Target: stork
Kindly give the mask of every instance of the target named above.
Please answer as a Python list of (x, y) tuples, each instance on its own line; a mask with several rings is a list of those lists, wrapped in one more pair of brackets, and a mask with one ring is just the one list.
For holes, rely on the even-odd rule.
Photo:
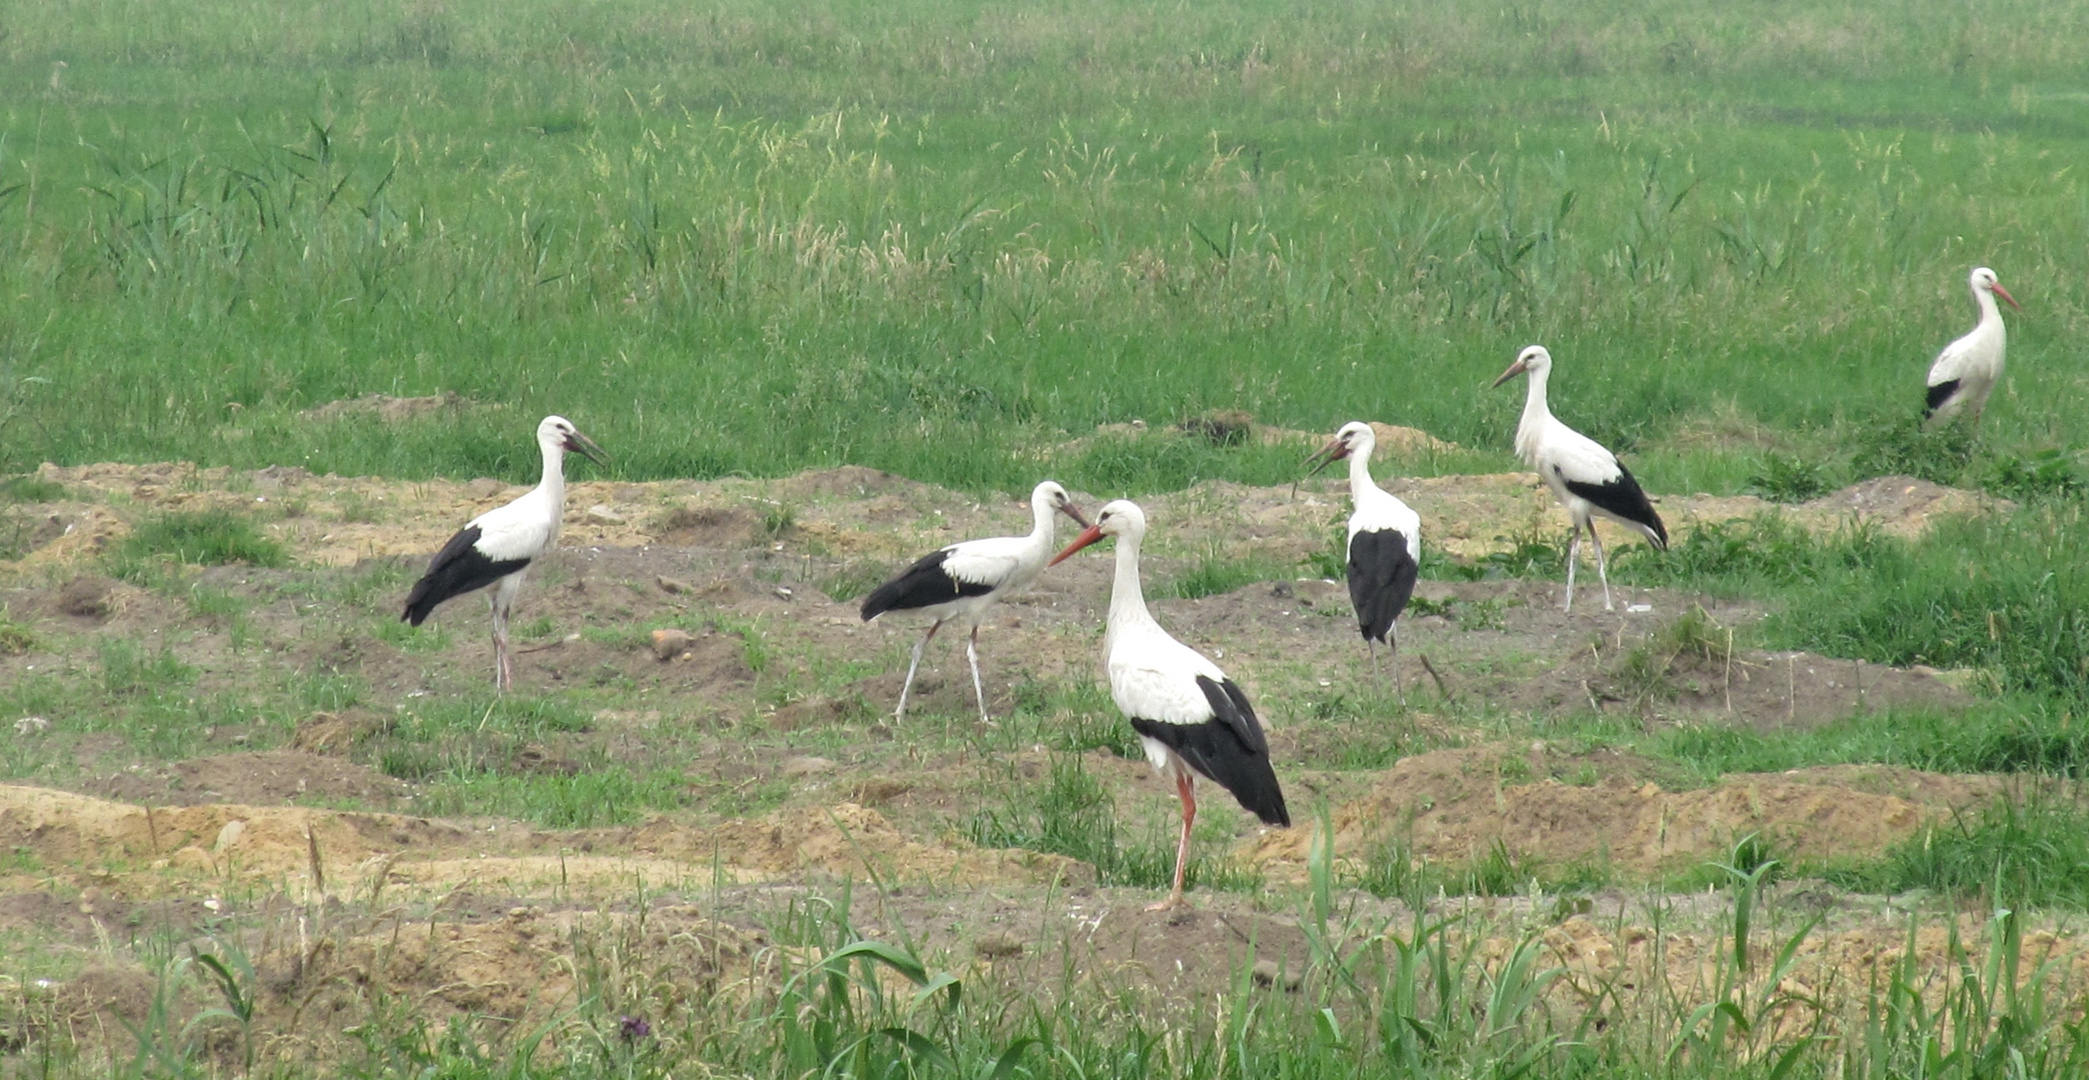
[(1348, 459), (1353, 511), (1347, 522), (1347, 575), (1349, 592), (1369, 658), (1376, 664), (1373, 642), (1386, 643), (1393, 658), (1393, 683), (1404, 705), (1404, 692), (1399, 675), (1397, 619), (1409, 602), (1418, 577), (1420, 517), (1411, 507), (1373, 483), (1368, 462), (1375, 448), (1375, 431), (1367, 422), (1353, 421), (1340, 428), (1334, 438), (1309, 459), (1315, 474), (1335, 460)]
[(1999, 296), (2021, 312), (2021, 307), (1999, 283), (1995, 272), (1985, 266), (1973, 269), (1968, 284), (1981, 316), (1973, 329), (1944, 348), (1928, 371), (1925, 419), (1932, 428), (1947, 424), (1962, 412), (1977, 426), (1985, 401), (2002, 374), (2006, 341), (2005, 327), (1994, 297)]
[(915, 645), (894, 718), (903, 719), (910, 689), (927, 644), (945, 623), (962, 622), (970, 627), (967, 651), (982, 723), (989, 723), (977, 658), (978, 625), (989, 609), (1010, 595), (1028, 586), (1044, 568), (1054, 546), (1055, 513), (1064, 513), (1085, 528), (1088, 523), (1061, 485), (1046, 479), (1032, 493), (1033, 530), (1026, 536), (972, 540), (950, 545), (922, 557), (897, 576), (871, 592), (861, 604), (861, 618), (867, 623), (889, 612), (904, 612), (929, 619), (929, 629)]
[(1242, 807), (1269, 825), (1289, 827), (1290, 819), (1259, 720), (1244, 693), (1211, 661), (1169, 635), (1151, 616), (1142, 597), (1138, 552), (1148, 524), (1139, 506), (1120, 499), (1103, 507), (1096, 520), (1052, 560), (1053, 565), (1108, 535), (1117, 538), (1116, 565), (1105, 639), (1105, 662), (1113, 698), (1139, 736), (1150, 763), (1160, 775), (1174, 779), (1183, 811), (1172, 893), (1147, 910), (1165, 910), (1182, 904), (1191, 829), (1196, 815), (1195, 780), (1199, 775), (1230, 791)]
[(1573, 529), (1567, 560), (1567, 579), (1563, 610), (1571, 611), (1580, 533), (1585, 529), (1595, 550), (1606, 610), (1615, 610), (1607, 583), (1607, 561), (1592, 518), (1601, 515), (1640, 533), (1656, 550), (1665, 550), (1669, 541), (1665, 527), (1637, 481), (1611, 451), (1554, 418), (1547, 405), (1547, 381), (1552, 358), (1544, 347), (1534, 345), (1526, 348), (1493, 384), (1496, 388), (1519, 374), (1528, 374), (1527, 401), (1514, 439), (1518, 456), (1539, 473), (1570, 517)]
[(496, 687), (504, 692), (513, 685), (513, 668), (507, 629), (509, 616), (528, 566), (554, 547), (562, 522), (564, 497), (564, 456), (575, 451), (604, 466), (608, 463), (600, 448), (567, 420), (555, 415), (545, 417), (537, 427), (537, 440), (543, 456), (540, 484), (517, 499), (472, 519), (443, 546), (408, 594), (402, 620), (419, 627), (438, 605), (451, 598), (491, 586), (492, 632), (496, 655)]

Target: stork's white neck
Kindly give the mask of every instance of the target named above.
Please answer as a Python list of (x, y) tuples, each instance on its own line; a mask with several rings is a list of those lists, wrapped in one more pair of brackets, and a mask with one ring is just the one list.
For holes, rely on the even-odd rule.
[(1139, 533), (1127, 533), (1116, 538), (1115, 573), (1107, 624), (1110, 634), (1130, 625), (1153, 622), (1144, 600), (1139, 567), (1140, 546), (1143, 536)]
[(1033, 529), (1029, 537), (1032, 547), (1040, 549), (1050, 549), (1055, 533), (1055, 516), (1057, 511), (1048, 498), (1033, 498), (1031, 507), (1033, 512)]
[(1526, 463), (1535, 468), (1539, 444), (1544, 430), (1551, 418), (1547, 397), (1547, 382), (1550, 368), (1539, 368), (1529, 372), (1526, 402), (1516, 435), (1515, 450)]
[(1352, 453), (1349, 458), (1349, 477), (1353, 502), (1362, 507), (1378, 490), (1369, 471), (1369, 459), (1372, 447), (1366, 446)]
[(543, 460), (540, 482), (534, 493), (548, 505), (551, 521), (551, 538), (555, 541), (562, 525), (565, 488), (563, 469), (564, 447), (557, 443), (546, 442), (541, 445)]
[(1999, 328), (2002, 322), (1998, 304), (1992, 290), (1974, 284), (1971, 289), (1980, 313), (1978, 326), (1982, 328), (1992, 326)]

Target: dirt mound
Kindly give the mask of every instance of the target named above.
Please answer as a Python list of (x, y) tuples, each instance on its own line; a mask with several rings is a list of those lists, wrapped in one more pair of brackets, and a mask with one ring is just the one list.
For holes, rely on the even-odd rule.
[(335, 400), (300, 412), (299, 417), (306, 420), (327, 421), (353, 416), (373, 416), (386, 423), (394, 423), (441, 411), (476, 407), (478, 403), (454, 392), (445, 392), (438, 395), (414, 397), (401, 397), (372, 393), (355, 398)]
[(167, 860), (157, 868), (205, 874), (278, 874), (310, 871), (315, 846), (324, 867), (360, 860), (378, 852), (457, 843), (469, 834), (460, 827), (390, 814), (346, 813), (298, 807), (261, 807), (226, 804), (162, 807), (133, 806), (60, 791), (17, 785), (0, 785), (0, 844), (34, 856), (46, 864), (123, 869), (138, 860)]
[(1981, 493), (1948, 487), (1911, 477), (1897, 475), (1869, 479), (1804, 504), (1797, 509), (1800, 516), (1839, 524), (1852, 519), (1878, 527), (1889, 534), (1909, 538), (1921, 535), (1934, 517), (2002, 512), (2015, 508), (2013, 503)]
[(1659, 629), (1622, 653), (1603, 657), (1584, 651), (1504, 690), (1500, 699), (1513, 707), (1536, 710), (1574, 709), (1586, 705), (1600, 712), (1624, 712), (1655, 720), (1700, 719), (1733, 722), (1763, 730), (1811, 728), (1875, 710), (1926, 707), (1942, 709), (1965, 707), (1969, 696), (1930, 672), (1827, 657), (1812, 652), (1727, 649), (1722, 641), (1692, 649), (1662, 644)]
[(209, 803), (235, 803), (254, 806), (277, 805), (316, 800), (357, 800), (384, 806), (411, 798), (411, 787), (376, 770), (337, 758), (296, 751), (276, 751), (256, 753), (233, 753), (123, 771), (88, 784), (94, 794), (120, 801), (157, 806), (188, 806)]
[[(1797, 770), (1780, 774), (1734, 774), (1707, 788), (1666, 791), (1645, 762), (1622, 755), (1609, 761), (1561, 753), (1540, 743), (1523, 752), (1495, 746), (1442, 750), (1405, 759), (1386, 773), (1372, 793), (1340, 808), (1335, 816), (1337, 857), (1367, 861), (1389, 838), (1405, 841), (1416, 857), (1458, 863), (1483, 857), (1499, 842), (1514, 856), (1554, 867), (1592, 860), (1641, 879), (1684, 870), (1727, 855), (1736, 839), (1758, 832), (1787, 858), (1819, 863), (1833, 858), (1877, 856), (1941, 814), (1990, 799), (2007, 789), (2004, 777), (1944, 776), (1885, 766), (1846, 766)], [(1304, 830), (1266, 834), (1252, 849), (1251, 859), (1280, 873), (1302, 874), (1310, 837)]]
[(539, 1023), (578, 1003), (581, 981), (595, 964), (624, 974), (610, 989), (631, 995), (627, 1000), (602, 1002), (610, 1012), (626, 1011), (658, 1023), (688, 1009), (702, 1009), (710, 996), (753, 973), (754, 939), (742, 932), (706, 918), (693, 906), (667, 906), (638, 913), (553, 911), (518, 905), (499, 918), (481, 922), (403, 919), (343, 938), (321, 940), (304, 955), (292, 950), (261, 969), (271, 993), (262, 1022), (272, 1027), (307, 1011), (322, 1016), (362, 1012), (383, 998), (404, 999), (415, 1012), (440, 1021), (461, 1013)]
[(905, 837), (876, 811), (849, 802), (833, 806), (786, 810), (762, 819), (727, 822), (709, 830), (692, 830), (660, 818), (634, 831), (628, 840), (635, 850), (709, 866), (714, 860), (776, 876), (813, 869), (840, 876), (877, 877), (884, 881), (1090, 883), (1094, 876), (1092, 867), (1066, 857), (1022, 850), (980, 849), (952, 836), (930, 846)]

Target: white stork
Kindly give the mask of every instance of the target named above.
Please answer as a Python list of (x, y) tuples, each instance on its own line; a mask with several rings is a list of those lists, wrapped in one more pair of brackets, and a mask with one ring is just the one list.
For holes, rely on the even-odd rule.
[(1497, 387), (1518, 374), (1528, 374), (1529, 381), (1526, 404), (1514, 439), (1518, 456), (1539, 473), (1571, 518), (1573, 530), (1567, 562), (1567, 580), (1563, 610), (1571, 610), (1580, 535), (1585, 528), (1595, 549), (1607, 610), (1614, 610), (1607, 582), (1607, 562), (1591, 516), (1603, 516), (1640, 533), (1659, 551), (1669, 544), (1665, 527), (1636, 480), (1612, 452), (1554, 418), (1547, 405), (1547, 381), (1552, 358), (1543, 346), (1527, 347), (1493, 385)]
[(564, 511), (564, 454), (575, 451), (605, 466), (608, 462), (599, 448), (562, 416), (545, 417), (537, 427), (537, 441), (543, 454), (540, 484), (517, 499), (472, 519), (443, 546), (409, 593), (401, 619), (418, 627), (441, 602), (491, 585), (492, 631), (496, 654), (496, 687), (502, 691), (512, 687), (513, 673), (507, 629), (509, 615), (529, 564), (555, 546)]
[(1968, 284), (1981, 316), (1972, 331), (1945, 346), (1928, 371), (1925, 417), (1931, 427), (1944, 425), (1963, 412), (1977, 425), (1987, 397), (2002, 375), (2006, 341), (2005, 326), (1994, 298), (1999, 296), (2017, 310), (2022, 308), (1999, 283), (1996, 274), (1986, 266), (1973, 269)]
[(871, 592), (861, 604), (861, 617), (866, 623), (888, 612), (902, 612), (930, 619), (929, 629), (915, 646), (894, 717), (903, 719), (908, 695), (926, 646), (945, 622), (959, 621), (970, 625), (967, 650), (982, 722), (989, 722), (977, 660), (978, 625), (989, 609), (1006, 597), (1028, 586), (1044, 568), (1053, 548), (1055, 513), (1064, 513), (1083, 526), (1088, 524), (1061, 484), (1048, 480), (1037, 485), (1032, 494), (1033, 531), (1028, 535), (964, 541), (938, 550), (919, 559), (899, 575)]
[(1269, 825), (1288, 826), (1291, 822), (1258, 718), (1244, 693), (1212, 662), (1171, 636), (1151, 617), (1143, 598), (1138, 565), (1140, 545), (1147, 526), (1142, 509), (1128, 500), (1117, 500), (1103, 507), (1094, 523), (1051, 561), (1055, 564), (1107, 535), (1117, 537), (1116, 565), (1105, 639), (1105, 662), (1114, 701), (1131, 722), (1155, 771), (1175, 780), (1183, 809), (1172, 893), (1147, 910), (1163, 910), (1182, 904), (1189, 843), (1196, 810), (1194, 780), (1201, 775), (1231, 792), (1241, 806)]
[(1387, 644), (1393, 657), (1393, 682), (1405, 702), (1399, 674), (1397, 619), (1408, 604), (1418, 579), (1420, 516), (1403, 501), (1377, 486), (1370, 475), (1369, 460), (1375, 448), (1375, 431), (1367, 422), (1355, 421), (1344, 425), (1308, 462), (1318, 461), (1313, 470), (1315, 474), (1335, 460), (1348, 459), (1353, 511), (1347, 523), (1347, 575), (1349, 591), (1367, 652), (1375, 665), (1374, 641)]

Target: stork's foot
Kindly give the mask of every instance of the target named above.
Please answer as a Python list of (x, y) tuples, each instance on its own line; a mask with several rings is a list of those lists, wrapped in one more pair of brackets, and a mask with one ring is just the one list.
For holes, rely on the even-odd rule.
[(1144, 910), (1148, 912), (1163, 912), (1185, 909), (1191, 906), (1182, 892), (1174, 892), (1166, 899), (1147, 906)]

